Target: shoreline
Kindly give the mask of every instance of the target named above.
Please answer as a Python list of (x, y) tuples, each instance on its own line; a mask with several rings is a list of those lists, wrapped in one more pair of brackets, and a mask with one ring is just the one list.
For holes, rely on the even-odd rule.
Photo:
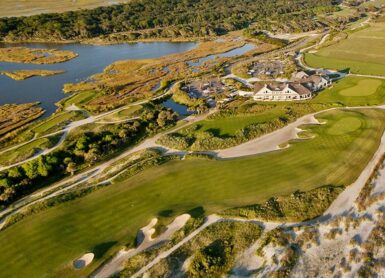
[(0, 40), (0, 49), (5, 44), (15, 45), (20, 44), (58, 44), (63, 45), (72, 44), (93, 45), (98, 46), (109, 45), (128, 44), (145, 43), (168, 42), (172, 43), (195, 42), (208, 41), (217, 39), (219, 37), (205, 38), (194, 37), (190, 38), (161, 38), (145, 39), (122, 41), (112, 41), (95, 38), (80, 40), (52, 40), (54, 41), (46, 40), (26, 40), (8, 41)]

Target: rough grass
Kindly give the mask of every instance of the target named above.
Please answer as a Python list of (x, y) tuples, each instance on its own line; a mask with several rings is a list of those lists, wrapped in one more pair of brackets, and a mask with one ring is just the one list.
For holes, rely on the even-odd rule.
[[(309, 126), (309, 130), (316, 135), (313, 139), (292, 143), (290, 148), (277, 152), (239, 159), (219, 161), (211, 160), (196, 160), (174, 161), (145, 171), (123, 182), (102, 189), (82, 198), (58, 206), (29, 217), (0, 233), (0, 244), (2, 248), (0, 255), (0, 273), (6, 277), (28, 277), (57, 276), (74, 277), (85, 276), (100, 263), (125, 243), (134, 241), (137, 230), (162, 211), (171, 211), (176, 215), (196, 207), (203, 206), (207, 214), (228, 208), (264, 202), (272, 196), (287, 195), (297, 190), (309, 190), (326, 184), (341, 185), (348, 185), (354, 181), (368, 162), (379, 145), (381, 136), (385, 128), (385, 112), (373, 109), (366, 109), (353, 112), (336, 110), (321, 114), (319, 119), (327, 123), (319, 126)], [(340, 120), (353, 117), (362, 121), (361, 127), (352, 132), (336, 135), (328, 134), (327, 130)], [(71, 264), (74, 259), (89, 251), (96, 253), (96, 261), (86, 269), (81, 271), (73, 271)]]
[(334, 83), (333, 87), (327, 89), (319, 93), (319, 95), (310, 102), (325, 103), (339, 103), (348, 106), (375, 105), (381, 104), (385, 103), (385, 80), (374, 79), (362, 77), (347, 77)]
[(16, 149), (5, 152), (0, 155), (0, 165), (4, 166), (19, 162), (29, 158), (36, 154), (36, 153), (40, 151), (51, 147), (58, 141), (57, 136), (53, 136), (49, 138), (44, 138), (38, 139), (32, 142), (20, 147)]
[(347, 39), (341, 41), (336, 44), (327, 47), (320, 50), (316, 53), (305, 55), (305, 62), (312, 67), (338, 69), (338, 70), (349, 69), (353, 73), (376, 75), (385, 75), (385, 23), (377, 23), (371, 25), (371, 27), (350, 34)]

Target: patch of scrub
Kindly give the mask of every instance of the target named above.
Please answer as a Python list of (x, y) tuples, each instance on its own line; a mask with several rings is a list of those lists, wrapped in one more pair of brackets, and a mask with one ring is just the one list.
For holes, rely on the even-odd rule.
[(346, 117), (341, 119), (332, 125), (328, 130), (328, 134), (333, 135), (340, 135), (353, 132), (354, 131), (358, 130), (361, 126), (361, 120), (355, 117)]
[(73, 265), (75, 269), (82, 269), (84, 268), (92, 262), (94, 258), (94, 254), (92, 253), (87, 253), (82, 256), (82, 257), (78, 259), (73, 262)]
[(381, 84), (382, 84), (381, 80), (370, 79), (366, 79), (364, 80), (360, 80), (357, 84), (356, 86), (349, 88), (344, 89), (339, 92), (340, 95), (345, 96), (366, 96), (373, 95)]

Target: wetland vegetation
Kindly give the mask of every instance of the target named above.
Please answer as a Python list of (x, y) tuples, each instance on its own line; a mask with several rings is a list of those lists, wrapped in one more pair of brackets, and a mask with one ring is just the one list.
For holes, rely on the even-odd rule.
[(51, 49), (41, 49), (22, 47), (8, 47), (6, 48), (0, 48), (0, 62), (24, 63), (37, 64), (52, 64), (65, 62), (75, 58), (79, 55), (71, 51)]
[(64, 71), (56, 70), (58, 71), (48, 70), (19, 70), (15, 71), (1, 71), (0, 74), (6, 75), (7, 76), (15, 80), (23, 80), (36, 76), (49, 76), (53, 75), (60, 74), (64, 73)]

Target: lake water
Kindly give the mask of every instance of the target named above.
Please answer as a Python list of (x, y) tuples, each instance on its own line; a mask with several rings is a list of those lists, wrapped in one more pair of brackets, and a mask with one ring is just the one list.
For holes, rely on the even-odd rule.
[(201, 66), (204, 62), (213, 60), (217, 58), (218, 57), (223, 57), (227, 58), (245, 54), (247, 52), (254, 49), (255, 47), (255, 45), (251, 44), (245, 44), (244, 46), (222, 53), (216, 54), (201, 58), (196, 61), (189, 61), (188, 64), (189, 66), (196, 67)]
[[(119, 60), (138, 59), (155, 58), (175, 53), (179, 53), (193, 49), (197, 43), (182, 43), (154, 42), (150, 43), (124, 44), (103, 46), (72, 44), (17, 44), (17, 46), (23, 46), (37, 48), (53, 48), (63, 50), (70, 50), (79, 54), (78, 58), (62, 63), (47, 65), (21, 64), (0, 62), (0, 71), (5, 70), (39, 69), (56, 70), (62, 70), (67, 71), (62, 74), (46, 77), (35, 77), (20, 81), (16, 81), (5, 76), (0, 75), (0, 105), (8, 103), (23, 103), (40, 101), (43, 108), (47, 111), (45, 115), (47, 116), (53, 113), (57, 108), (54, 104), (66, 96), (62, 91), (64, 83), (76, 83), (85, 80), (92, 75), (103, 71), (103, 69), (112, 63)], [(14, 45), (0, 44), (0, 47), (16, 46)]]
[(183, 117), (183, 116), (187, 116), (193, 114), (193, 112), (189, 111), (187, 106), (176, 103), (172, 98), (170, 98), (165, 101), (161, 103), (161, 105), (167, 108), (169, 108), (176, 112)]

